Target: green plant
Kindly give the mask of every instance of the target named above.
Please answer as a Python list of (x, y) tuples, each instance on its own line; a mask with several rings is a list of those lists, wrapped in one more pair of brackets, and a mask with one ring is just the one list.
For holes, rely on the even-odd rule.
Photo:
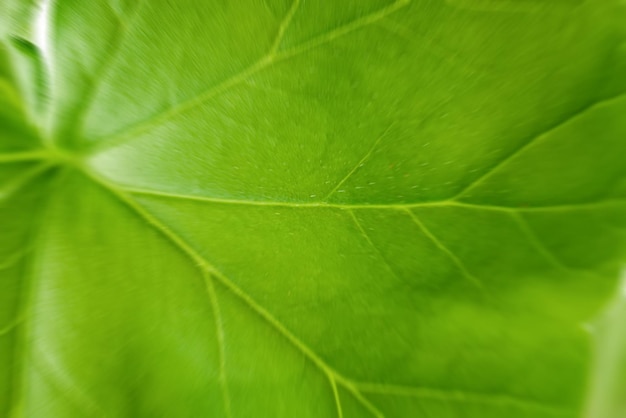
[[(277, 417), (528, 418), (559, 417), (616, 418), (624, 416), (624, 340), (619, 300), (602, 327), (590, 323), (615, 294), (626, 253), (626, 49), (626, 15), (621, 1), (395, 0), (328, 1), (114, 0), (55, 0), (51, 4), (46, 48), (33, 36), (35, 2), (4, 0), (1, 6), (0, 113), (0, 416), (13, 417)], [(589, 327), (603, 330), (595, 351)]]

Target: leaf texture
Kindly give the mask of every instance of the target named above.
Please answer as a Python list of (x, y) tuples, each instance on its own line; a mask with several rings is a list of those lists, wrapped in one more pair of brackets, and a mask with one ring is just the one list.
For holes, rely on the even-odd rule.
[[(613, 296), (626, 258), (626, 78), (626, 16), (623, 3), (614, 0), (509, 2), (504, 0), (221, 1), (55, 0), (49, 5), (49, 51), (5, 36), (0, 63), (0, 220), (0, 415), (8, 417), (281, 417), (552, 418), (619, 418), (618, 401), (586, 396), (595, 383), (621, 385), (621, 378), (597, 377), (610, 367), (594, 359), (593, 336), (584, 328)], [(5, 8), (2, 21), (25, 16)]]

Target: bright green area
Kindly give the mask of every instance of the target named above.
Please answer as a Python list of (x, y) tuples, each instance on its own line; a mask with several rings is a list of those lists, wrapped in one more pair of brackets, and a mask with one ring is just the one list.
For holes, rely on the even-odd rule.
[(599, 322), (593, 320), (614, 297), (626, 256), (626, 8), (619, 0), (436, 0), (356, 1), (55, 0), (50, 15), (51, 50), (41, 55), (24, 28), (33, 20), (23, 2), (8, 1), (0, 8), (4, 48), (0, 53), (0, 416), (13, 418), (140, 417), (539, 418), (620, 418), (624, 416), (624, 312), (619, 303)]

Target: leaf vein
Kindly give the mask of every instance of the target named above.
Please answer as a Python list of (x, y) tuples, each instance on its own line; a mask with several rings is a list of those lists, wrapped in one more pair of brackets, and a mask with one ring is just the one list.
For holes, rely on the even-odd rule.
[(490, 394), (460, 390), (395, 385), (391, 384), (383, 384), (364, 382), (358, 382), (354, 384), (363, 392), (395, 396), (418, 397), (418, 398), (465, 403), (472, 403), (498, 405), (506, 404), (529, 410), (532, 409), (539, 411), (556, 414), (561, 414), (574, 412), (569, 409), (560, 406), (548, 404), (542, 402), (520, 398), (516, 396), (505, 394)]
[(346, 34), (354, 31), (360, 28), (373, 24), (394, 12), (408, 5), (411, 0), (397, 0), (387, 6), (344, 25), (338, 27), (298, 46), (286, 51), (281, 55), (286, 58), (300, 54), (310, 49), (330, 42)]
[(511, 212), (510, 215), (535, 249), (542, 255), (544, 259), (555, 267), (567, 271), (579, 271), (587, 273), (592, 273), (584, 269), (571, 267), (567, 265), (557, 257), (555, 253), (549, 249), (537, 235), (524, 217), (517, 213)]
[[(300, 54), (312, 48), (329, 42), (341, 36), (372, 23), (408, 4), (410, 0), (397, 0), (393, 4), (378, 11), (335, 29), (298, 47), (279, 53), (274, 52), (274, 45), (271, 46), (269, 51), (251, 65), (236, 74), (209, 88), (203, 92), (187, 100), (174, 105), (165, 111), (138, 123), (121, 132), (108, 137), (102, 138), (92, 147), (88, 147), (87, 152), (91, 154), (101, 152), (137, 138), (142, 134), (158, 127), (179, 114), (189, 111), (203, 104), (212, 98), (227, 91), (231, 88), (243, 82), (251, 76), (277, 62), (282, 61)], [(273, 43), (280, 42), (300, 1), (293, 3), (290, 11), (281, 25), (284, 29), (279, 31), (277, 37)]]
[(41, 160), (45, 159), (49, 157), (49, 153), (42, 149), (42, 150), (29, 151), (12, 153), (6, 154), (0, 154), (0, 163), (10, 163), (26, 161), (34, 161)]
[(352, 209), (347, 210), (358, 229), (359, 229), (360, 233), (365, 239), (371, 248), (375, 250), (381, 260), (382, 260), (389, 272), (399, 280), (404, 281), (395, 271), (380, 250), (374, 243), (371, 239), (369, 235), (365, 230)]
[(281, 23), (275, 39), (270, 49), (269, 55), (274, 56), (279, 47), (290, 24), (296, 12), (299, 7), (301, 0), (293, 0), (292, 4)]
[(405, 211), (412, 220), (421, 230), (435, 245), (438, 248), (452, 261), (465, 277), (477, 287), (482, 288), (483, 286), (482, 282), (472, 274), (469, 271), (462, 261), (446, 246), (436, 237), (433, 233), (418, 217), (414, 212), (409, 209), (405, 209)]
[(202, 271), (206, 289), (212, 306), (215, 323), (216, 334), (218, 347), (219, 363), (219, 381), (222, 392), (222, 395), (227, 418), (232, 418), (232, 412), (231, 403), (226, 373), (225, 352), (225, 342), (224, 331), (219, 303), (212, 278), (206, 270)]
[(467, 192), (476, 187), (489, 177), (498, 171), (507, 164), (539, 142), (550, 134), (582, 117), (592, 110), (612, 103), (626, 97), (626, 93), (623, 92), (601, 100), (595, 101), (587, 105), (582, 107), (553, 124), (542, 132), (536, 134), (522, 144), (501, 160), (490, 167), (451, 198), (449, 200), (455, 200), (464, 196)]
[(399, 204), (395, 203), (369, 204), (332, 203), (323, 201), (305, 202), (281, 201), (251, 200), (208, 197), (197, 195), (190, 195), (131, 187), (120, 187), (127, 193), (175, 199), (197, 201), (219, 204), (227, 204), (247, 206), (262, 206), (296, 208), (307, 208), (316, 207), (323, 208), (401, 210), (412, 208), (441, 206), (510, 212), (568, 211), (587, 209), (600, 209), (610, 207), (610, 205), (626, 204), (626, 199), (615, 198), (570, 204), (537, 206), (504, 206), (449, 200), (448, 199), (435, 201), (413, 202)]
[(24, 318), (20, 316), (4, 327), (0, 329), (0, 337), (4, 336), (10, 333), (15, 329), (22, 323), (24, 322)]
[(343, 418), (343, 412), (341, 402), (336, 383), (334, 379), (331, 375), (327, 375), (328, 378), (332, 389), (335, 402), (335, 405), (337, 410), (337, 414), (338, 418)]
[(250, 296), (227, 277), (178, 234), (169, 228), (137, 202), (121, 190), (86, 169), (84, 173), (95, 182), (114, 196), (133, 211), (139, 218), (143, 220), (166, 238), (196, 264), (217, 280), (231, 292), (245, 303), (250, 309), (271, 326), (323, 372), (333, 377), (335, 381), (343, 386), (349, 391), (369, 410), (378, 418), (383, 418), (382, 414), (354, 387), (351, 381), (330, 366), (310, 348)]
[(0, 188), (0, 201), (9, 198), (14, 195), (36, 178), (41, 174), (47, 171), (51, 168), (51, 163), (42, 163), (24, 172), (19, 176), (15, 177)]
[(365, 154), (341, 180), (331, 189), (329, 193), (325, 196), (324, 201), (328, 201), (332, 195), (334, 195), (341, 186), (360, 168), (364, 165), (364, 164), (371, 156), (393, 125), (392, 123), (372, 144), (369, 148)]
[(65, 123), (66, 129), (61, 128), (62, 135), (67, 136), (77, 133), (77, 130), (81, 129), (89, 110), (93, 105), (94, 99), (102, 83), (104, 77), (114, 63), (118, 59), (121, 48), (127, 35), (130, 31), (137, 15), (144, 2), (140, 1), (134, 10), (131, 17), (125, 20), (119, 15), (115, 9), (111, 9), (116, 18), (118, 23), (118, 27), (108, 45), (105, 52), (105, 56), (94, 75), (90, 77), (89, 84), (82, 93), (81, 98), (77, 101), (80, 105), (73, 114), (69, 117)]

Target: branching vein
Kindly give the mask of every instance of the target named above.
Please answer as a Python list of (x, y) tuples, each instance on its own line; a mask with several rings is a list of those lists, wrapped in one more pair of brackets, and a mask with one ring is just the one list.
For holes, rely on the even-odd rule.
[(335, 405), (337, 410), (337, 414), (338, 418), (343, 418), (343, 412), (339, 393), (337, 387), (337, 385), (332, 375), (327, 375), (328, 378), (332, 389), (335, 402)]
[(519, 227), (529, 241), (544, 258), (544, 259), (557, 268), (568, 271), (576, 270), (585, 271), (581, 269), (575, 269), (566, 265), (551, 251), (547, 247), (532, 229), (525, 218), (520, 213), (510, 213), (510, 215)]
[(213, 311), (218, 346), (219, 364), (219, 369), (220, 371), (219, 378), (226, 415), (227, 418), (231, 418), (232, 417), (230, 396), (228, 386), (226, 371), (225, 346), (224, 332), (220, 307), (216, 292), (214, 287), (213, 280), (210, 275), (206, 270), (202, 271), (208, 296), (210, 300)]
[(42, 163), (30, 169), (25, 171), (0, 187), (0, 201), (9, 198), (40, 175), (50, 169), (51, 164)]
[(359, 230), (361, 234), (367, 242), (372, 249), (374, 249), (387, 268), (389, 272), (399, 280), (402, 281), (402, 278), (398, 276), (398, 275), (377, 246), (374, 243), (371, 239), (369, 235), (363, 227), (361, 223), (352, 209), (349, 209), (348, 212), (350, 214), (351, 218), (356, 226)]
[(363, 383), (356, 384), (360, 391), (367, 393), (372, 393), (408, 397), (416, 397), (422, 399), (427, 399), (465, 403), (473, 403), (489, 405), (508, 405), (515, 406), (523, 410), (530, 410), (557, 415), (570, 415), (573, 411), (559, 406), (547, 404), (542, 402), (523, 399), (514, 396), (503, 394), (488, 394), (458, 390), (440, 389), (434, 389), (422, 387), (417, 387), (372, 383)]
[(292, 4), (285, 16), (279, 27), (277, 35), (270, 49), (269, 54), (270, 55), (274, 56), (279, 48), (285, 34), (296, 12), (299, 7), (301, 0), (293, 0)]
[(7, 325), (0, 329), (0, 337), (4, 336), (10, 333), (15, 329), (24, 321), (24, 317), (19, 317)]
[(626, 97), (626, 93), (622, 92), (609, 98), (594, 102), (585, 106), (552, 125), (547, 129), (531, 138), (504, 158), (491, 167), (456, 194), (451, 200), (459, 199), (472, 189), (476, 187), (493, 174), (530, 148), (560, 128), (569, 124), (583, 116), (591, 110), (599, 107), (608, 105), (613, 102)]
[(297, 47), (280, 52), (276, 50), (284, 35), (299, 4), (298, 0), (292, 6), (279, 28), (278, 34), (268, 52), (251, 65), (233, 76), (195, 96), (170, 108), (166, 111), (130, 127), (125, 131), (107, 138), (101, 138), (92, 149), (92, 153), (108, 149), (134, 139), (144, 133), (160, 126), (180, 114), (195, 109), (214, 97), (227, 91), (233, 87), (243, 82), (250, 77), (273, 64), (293, 57), (313, 48), (324, 44), (362, 27), (369, 25), (408, 4), (410, 0), (398, 0), (392, 4), (373, 13), (355, 20), (303, 44)]
[(374, 141), (368, 150), (365, 154), (349, 172), (333, 187), (323, 200), (328, 201), (339, 189), (359, 168), (363, 166), (377, 148), (381, 141), (386, 135), (393, 125), (392, 124)]
[(27, 161), (32, 161), (43, 160), (49, 157), (49, 154), (46, 150), (42, 149), (40, 150), (28, 151), (12, 153), (4, 154), (0, 154), (0, 163), (11, 163)]
[(130, 18), (124, 19), (124, 17), (119, 15), (115, 9), (112, 10), (118, 20), (118, 27), (108, 45), (105, 51), (105, 56), (103, 60), (99, 65), (98, 69), (95, 74), (91, 77), (78, 102), (78, 107), (72, 116), (67, 118), (66, 124), (66, 128), (61, 130), (63, 135), (72, 135), (82, 128), (83, 123), (88, 111), (93, 104), (93, 100), (96, 95), (104, 77), (116, 60), (126, 37), (129, 32), (136, 17), (144, 1), (139, 1)]
[(413, 221), (422, 231), (435, 245), (439, 249), (448, 256), (448, 257), (457, 267), (468, 280), (478, 287), (483, 287), (482, 282), (468, 271), (468, 270), (462, 261), (448, 248), (427, 228), (414, 212), (407, 208), (405, 211)]
[(285, 51), (283, 55), (284, 58), (295, 56), (315, 47), (328, 43), (346, 34), (366, 26), (373, 24), (394, 12), (409, 4), (411, 0), (396, 0), (395, 2), (368, 15), (362, 17), (342, 26), (336, 28), (328, 32), (289, 50)]

